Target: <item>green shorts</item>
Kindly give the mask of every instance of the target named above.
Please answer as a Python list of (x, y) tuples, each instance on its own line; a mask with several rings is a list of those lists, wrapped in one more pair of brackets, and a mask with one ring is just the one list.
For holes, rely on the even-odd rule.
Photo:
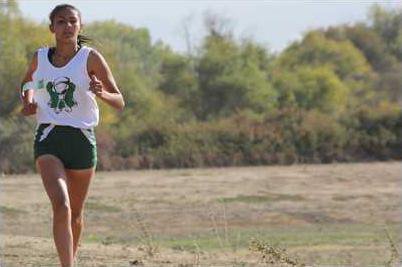
[(40, 124), (37, 128), (34, 144), (34, 155), (35, 161), (40, 155), (50, 154), (55, 156), (61, 160), (66, 169), (88, 169), (96, 166), (97, 159), (96, 142), (94, 129), (81, 129), (68, 126), (63, 126), (51, 124)]

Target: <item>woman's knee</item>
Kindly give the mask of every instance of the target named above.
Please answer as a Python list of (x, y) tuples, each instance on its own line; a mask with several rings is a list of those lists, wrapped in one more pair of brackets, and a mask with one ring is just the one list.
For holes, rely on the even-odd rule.
[(82, 210), (78, 211), (77, 211), (73, 209), (72, 211), (72, 215), (71, 218), (72, 224), (77, 225), (82, 225), (83, 223), (83, 214)]
[(54, 216), (57, 219), (63, 220), (67, 219), (71, 217), (71, 208), (68, 200), (53, 200), (52, 203), (53, 210)]

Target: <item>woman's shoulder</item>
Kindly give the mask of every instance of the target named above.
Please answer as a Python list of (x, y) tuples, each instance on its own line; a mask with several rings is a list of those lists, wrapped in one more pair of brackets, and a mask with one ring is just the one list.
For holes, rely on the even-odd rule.
[(50, 51), (54, 48), (47, 46), (41, 46), (43, 47), (39, 47), (34, 53), (34, 57), (37, 61), (38, 58), (42, 58), (48, 54), (50, 49)]
[(92, 49), (89, 54), (87, 63), (87, 67), (89, 71), (88, 73), (93, 72), (98, 73), (108, 69), (108, 65), (104, 57), (100, 52), (95, 49)]
[(93, 55), (97, 56), (101, 54), (100, 53), (96, 48), (88, 46), (82, 46), (81, 49), (84, 49), (89, 51), (89, 54), (90, 56)]
[(43, 46), (41, 47), (40, 47), (35, 50), (33, 54), (32, 59), (35, 63), (35, 65), (37, 61), (39, 56), (45, 52), (47, 52), (50, 48), (51, 50), (51, 48), (47, 46)]
[(39, 53), (43, 51), (46, 51), (54, 49), (54, 47), (46, 46), (42, 46), (38, 48), (37, 47), (36, 53)]
[(104, 61), (104, 58), (102, 54), (96, 49), (91, 47), (86, 47), (90, 49), (89, 53), (88, 60), (97, 64), (100, 62), (98, 61)]

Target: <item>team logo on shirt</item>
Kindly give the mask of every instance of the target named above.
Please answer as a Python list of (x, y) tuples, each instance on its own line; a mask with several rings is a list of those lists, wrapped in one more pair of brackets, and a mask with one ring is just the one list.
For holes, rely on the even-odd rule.
[(76, 84), (72, 83), (70, 78), (66, 77), (59, 77), (52, 81), (47, 83), (46, 88), (50, 96), (50, 100), (48, 104), (57, 114), (63, 111), (71, 112), (73, 107), (78, 105), (74, 98), (74, 92), (76, 88)]

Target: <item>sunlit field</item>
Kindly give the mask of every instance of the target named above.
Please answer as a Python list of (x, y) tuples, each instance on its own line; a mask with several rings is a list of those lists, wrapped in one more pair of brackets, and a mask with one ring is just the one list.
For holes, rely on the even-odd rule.
[[(401, 162), (396, 162), (382, 163), (277, 166), (259, 167), (104, 172), (98, 172), (92, 183), (85, 211), (85, 228), (78, 258), (78, 266), (271, 266), (321, 266), (335, 265), (348, 266), (398, 266), (401, 216)], [(2, 222), (1, 229), (1, 266), (57, 266), (58, 261), (52, 238), (52, 221), (51, 208), (39, 175), (5, 175), (0, 180), (1, 196), (0, 209)]]

